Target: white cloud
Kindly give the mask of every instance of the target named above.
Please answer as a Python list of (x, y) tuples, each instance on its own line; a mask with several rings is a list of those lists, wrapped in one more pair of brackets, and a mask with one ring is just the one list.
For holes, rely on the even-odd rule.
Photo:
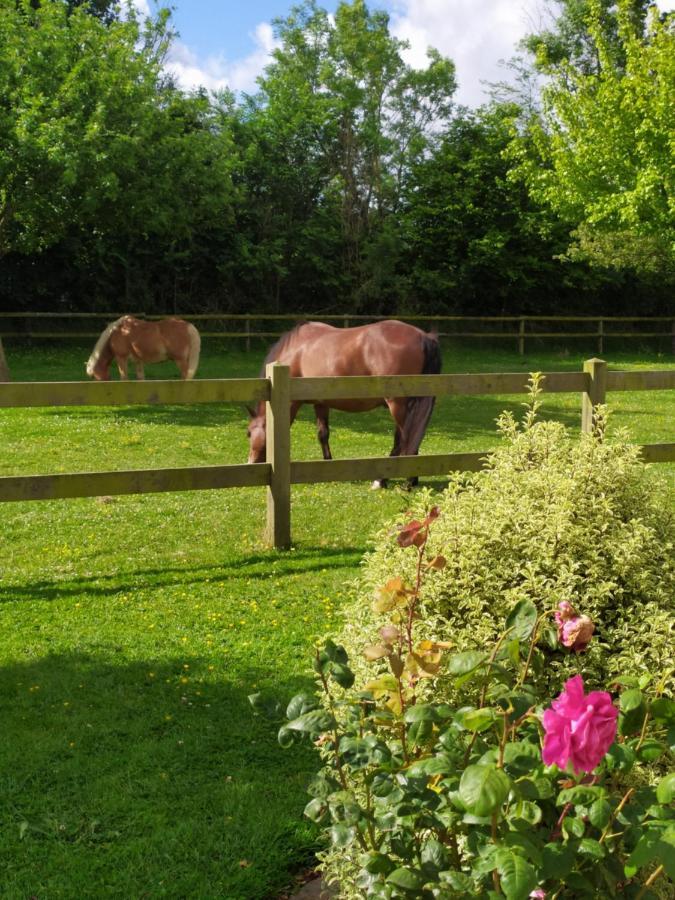
[(276, 44), (270, 23), (261, 22), (251, 36), (255, 45), (252, 52), (239, 60), (228, 61), (223, 55), (209, 57), (202, 60), (186, 44), (179, 40), (175, 41), (171, 49), (166, 67), (167, 71), (174, 75), (179, 85), (188, 91), (202, 86), (211, 91), (215, 91), (228, 87), (233, 90), (251, 92), (255, 90), (256, 85), (255, 80), (269, 61), (270, 55)]
[(431, 45), (455, 62), (458, 82), (456, 101), (469, 106), (476, 106), (488, 100), (480, 81), (497, 81), (505, 79), (505, 72), (498, 62), (512, 57), (517, 41), (532, 27), (528, 9), (532, 5), (508, 0), (397, 0), (393, 6), (391, 29), (396, 36), (409, 41), (410, 49), (403, 54), (407, 62), (419, 68), (426, 65), (426, 49)]
[[(514, 56), (517, 42), (528, 32), (537, 31), (548, 19), (544, 0), (379, 0), (372, 0), (371, 6), (386, 5), (391, 11), (391, 30), (397, 37), (407, 40), (411, 46), (404, 54), (407, 63), (421, 69), (427, 65), (426, 50), (432, 46), (453, 60), (456, 66), (458, 88), (455, 98), (457, 102), (469, 106), (478, 106), (488, 99), (484, 82), (508, 81), (509, 71), (499, 63)], [(255, 81), (269, 61), (272, 50), (277, 46), (270, 23), (260, 22), (251, 36), (255, 48), (247, 55), (239, 59), (229, 60), (223, 55), (201, 58), (187, 45), (179, 40), (173, 43), (166, 69), (175, 75), (180, 86), (188, 90), (202, 86), (212, 91), (227, 87), (236, 91), (253, 92), (256, 86)], [(149, 14), (149, 0), (131, 0), (142, 13)], [(661, 11), (673, 8), (673, 0), (656, 0)]]

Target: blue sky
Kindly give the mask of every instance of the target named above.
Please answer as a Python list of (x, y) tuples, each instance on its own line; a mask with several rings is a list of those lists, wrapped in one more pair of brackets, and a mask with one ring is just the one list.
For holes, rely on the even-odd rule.
[[(254, 42), (251, 36), (260, 22), (269, 22), (275, 17), (285, 15), (292, 5), (284, 0), (203, 0), (173, 0), (174, 11), (173, 20), (180, 33), (182, 42), (197, 49), (205, 56), (223, 54), (231, 60), (246, 57), (254, 48)], [(336, 7), (335, 1), (320, 4), (331, 12)]]
[[(382, 8), (390, 12), (390, 28), (393, 34), (409, 42), (410, 48), (404, 55), (406, 62), (418, 68), (426, 67), (426, 48), (433, 46), (455, 62), (459, 86), (455, 99), (466, 106), (477, 106), (487, 100), (484, 82), (507, 80), (508, 72), (499, 62), (513, 56), (517, 42), (526, 34), (551, 25), (550, 5), (543, 0), (370, 0), (370, 8)], [(216, 91), (226, 86), (238, 91), (255, 92), (255, 79), (262, 71), (274, 46), (272, 18), (286, 15), (294, 4), (292, 0), (170, 0), (131, 0), (143, 13), (155, 10), (158, 4), (173, 6), (173, 21), (181, 36), (173, 46), (167, 67), (185, 89), (192, 89), (200, 85)], [(319, 5), (333, 12), (338, 0), (319, 0)], [(657, 0), (660, 9), (673, 9), (673, 0)]]

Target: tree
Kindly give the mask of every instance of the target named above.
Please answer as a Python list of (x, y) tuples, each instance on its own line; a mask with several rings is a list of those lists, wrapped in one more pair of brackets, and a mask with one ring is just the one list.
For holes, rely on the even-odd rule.
[(414, 166), (408, 178), (399, 222), (405, 251), (400, 264), (406, 274), (408, 302), (416, 310), (483, 315), (498, 315), (545, 311), (554, 313), (562, 301), (570, 311), (575, 308), (583, 312), (588, 291), (600, 292), (604, 278), (599, 274), (589, 275), (584, 264), (563, 262), (557, 257), (566, 249), (568, 232), (567, 224), (530, 197), (523, 183), (509, 177), (510, 163), (504, 154), (513, 137), (513, 123), (521, 111), (514, 104), (497, 104), (456, 116), (435, 152)]
[(163, 14), (143, 32), (134, 16), (107, 26), (81, 7), (71, 11), (65, 3), (51, 2), (34, 9), (27, 0), (0, 5), (0, 93), (4, 101), (0, 110), (0, 256), (12, 250), (27, 253), (38, 252), (58, 241), (71, 224), (116, 190), (117, 174), (110, 162), (122, 158), (143, 140), (143, 130), (152, 106), (167, 41), (166, 18)]
[[(378, 262), (389, 243), (382, 239), (386, 221), (399, 205), (404, 173), (433, 141), (435, 132), (449, 116), (455, 83), (453, 63), (432, 52), (428, 68), (416, 71), (405, 64), (400, 54), (405, 45), (390, 34), (388, 17), (383, 11), (371, 12), (362, 0), (340, 3), (333, 20), (311, 1), (293, 9), (289, 16), (274, 23), (281, 44), (260, 81), (261, 92), (249, 110), (247, 122), (250, 134), (256, 133), (255, 147), (257, 194), (266, 212), (259, 220), (284, 226), (270, 228), (278, 241), (270, 249), (277, 278), (288, 284), (298, 272), (298, 260), (314, 259), (333, 285), (341, 284), (356, 306), (364, 296), (373, 299), (367, 283), (379, 274)], [(379, 252), (373, 252), (372, 242), (378, 243)]]
[[(589, 72), (563, 60), (545, 89), (542, 121), (532, 123), (530, 134), (539, 153), (531, 156), (523, 140), (514, 143), (513, 153), (534, 197), (546, 203), (566, 220), (576, 223), (576, 244), (571, 252), (600, 264), (631, 268), (669, 278), (675, 276), (675, 203), (672, 172), (672, 137), (675, 127), (675, 16), (660, 18), (652, 8), (644, 32), (638, 25), (631, 0), (621, 0), (617, 12), (617, 45), (606, 38), (601, 0), (590, 0), (588, 30), (598, 62), (597, 72)], [(617, 66), (617, 46), (625, 63)]]

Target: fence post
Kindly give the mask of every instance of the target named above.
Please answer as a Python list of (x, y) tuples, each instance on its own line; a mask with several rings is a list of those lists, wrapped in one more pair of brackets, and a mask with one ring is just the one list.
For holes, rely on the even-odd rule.
[(593, 433), (593, 407), (605, 402), (607, 378), (607, 362), (596, 358), (584, 361), (583, 371), (589, 375), (590, 379), (589, 390), (582, 394), (582, 417), (581, 430), (585, 433)]
[(1, 336), (0, 338), (0, 382), (7, 382), (11, 381), (9, 369), (4, 351)]
[(525, 345), (525, 319), (521, 317), (519, 324), (518, 349), (519, 355), (524, 355)]
[(266, 368), (266, 376), (269, 380), (271, 389), (270, 398), (266, 405), (266, 461), (271, 464), (270, 482), (267, 489), (267, 514), (266, 537), (267, 543), (277, 549), (289, 549), (291, 541), (290, 520), (290, 367), (271, 362)]
[(599, 319), (598, 324), (598, 340), (597, 351), (599, 355), (603, 354), (604, 350), (604, 343), (603, 339), (604, 335), (604, 323), (603, 319)]
[(250, 338), (250, 319), (246, 317), (245, 322), (245, 332), (246, 336), (245, 343), (245, 348), (247, 352), (250, 352), (251, 345)]

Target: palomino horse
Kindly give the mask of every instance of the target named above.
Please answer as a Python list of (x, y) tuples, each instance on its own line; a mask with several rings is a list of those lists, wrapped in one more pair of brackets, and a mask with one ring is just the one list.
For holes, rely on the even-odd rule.
[[(400, 321), (389, 320), (352, 328), (340, 328), (317, 322), (303, 323), (283, 335), (267, 354), (265, 363), (276, 361), (289, 366), (291, 377), (372, 375), (376, 376), (439, 373), (441, 368), (441, 355), (437, 336)], [(432, 397), (387, 397), (366, 399), (314, 401), (318, 434), (324, 460), (332, 458), (329, 446), (329, 408), (352, 412), (367, 411), (386, 404), (395, 422), (394, 443), (390, 456), (417, 454), (436, 399)], [(265, 404), (262, 400), (255, 410), (249, 409), (250, 419), (248, 429), (250, 449), (248, 461), (254, 463), (266, 461), (266, 427)], [(302, 401), (293, 401), (290, 410), (291, 423), (297, 414)], [(372, 487), (385, 487), (386, 481), (380, 478)], [(410, 484), (416, 484), (418, 479), (411, 479)]]
[(135, 364), (137, 379), (144, 379), (143, 363), (156, 363), (170, 359), (176, 362), (182, 379), (193, 379), (198, 365), (201, 341), (199, 333), (194, 325), (177, 318), (169, 318), (155, 322), (143, 320), (128, 315), (121, 317), (107, 326), (99, 338), (86, 365), (86, 374), (98, 380), (109, 380), (111, 363), (114, 357), (122, 380), (126, 380), (128, 376), (128, 362), (130, 358)]

